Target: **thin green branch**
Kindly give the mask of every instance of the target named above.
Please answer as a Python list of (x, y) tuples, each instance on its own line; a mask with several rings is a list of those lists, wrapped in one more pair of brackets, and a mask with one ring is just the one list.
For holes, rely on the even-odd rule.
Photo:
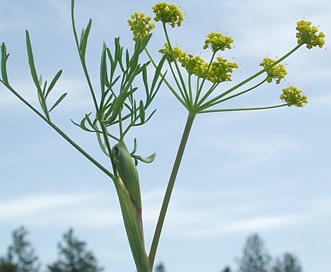
[(184, 130), (179, 147), (173, 167), (165, 194), (161, 208), (158, 220), (153, 239), (149, 255), (149, 258), (152, 268), (153, 266), (157, 249), (161, 234), (162, 229), (167, 211), (173, 189), (177, 175), (181, 162), (184, 152), (188, 139), (192, 126), (194, 120), (196, 115), (189, 112)]
[[(206, 70), (204, 74), (203, 79), (197, 91), (196, 98), (194, 104), (195, 105), (197, 105), (199, 101), (200, 104), (199, 98), (203, 88), (204, 84), (207, 79), (207, 75), (209, 71), (213, 61), (217, 52), (213, 52), (212, 56), (209, 62), (208, 68)], [(202, 101), (204, 101), (210, 94), (211, 93), (213, 92), (213, 88), (215, 84), (213, 84), (213, 85), (206, 94), (201, 100)], [(204, 98), (205, 96), (206, 98)]]
[[(184, 101), (188, 102), (189, 100), (189, 95), (187, 92), (186, 85), (182, 76), (181, 71), (175, 58), (173, 48), (172, 48), (169, 36), (167, 32), (166, 25), (166, 23), (162, 23), (163, 28), (168, 46), (172, 55), (171, 56), (173, 60), (178, 76), (182, 86), (181, 87), (183, 94), (182, 93), (183, 99)], [(174, 73), (174, 77), (176, 80), (176, 77)], [(187, 104), (186, 102), (185, 104)]]
[[(71, 17), (72, 27), (74, 35), (76, 46), (78, 50), (80, 59), (84, 74), (86, 78), (89, 89), (91, 94), (98, 118), (100, 118), (100, 114), (99, 112), (97, 100), (95, 95), (94, 90), (89, 74), (86, 64), (85, 57), (86, 48), (87, 44), (88, 33), (91, 26), (92, 21), (90, 20), (87, 27), (88, 31), (84, 30), (82, 32), (82, 37), (81, 42), (79, 42), (75, 23), (74, 14), (74, 6), (75, 0), (71, 0)], [(82, 41), (84, 37), (85, 39), (83, 48), (83, 52), (82, 49)], [(85, 31), (86, 35), (83, 35)]]
[(239, 111), (249, 111), (260, 110), (273, 109), (282, 107), (287, 106), (289, 105), (287, 104), (278, 104), (280, 105), (268, 106), (261, 107), (243, 108), (238, 108), (220, 109), (216, 109), (204, 110), (199, 113), (207, 113), (222, 112)]
[[(213, 106), (226, 101), (234, 98), (249, 92), (255, 89), (263, 84), (267, 81), (267, 78), (266, 78), (260, 82), (252, 87), (249, 88), (241, 92), (237, 93), (233, 95), (220, 100), (214, 102), (210, 104), (208, 104), (208, 108), (212, 107)], [(206, 105), (208, 103), (207, 101)]]
[(206, 103), (202, 105), (202, 103), (200, 100), (199, 104), (201, 110), (205, 109), (209, 107), (208, 105), (215, 102), (219, 100), (223, 97), (239, 88), (249, 82), (255, 78), (259, 76), (263, 73), (276, 65), (281, 62), (292, 54), (297, 50), (304, 44), (302, 43), (299, 44), (287, 53), (282, 57), (274, 62), (270, 65), (259, 71), (250, 77), (244, 80), (238, 84), (234, 86), (228, 90), (217, 96)]
[[(160, 72), (161, 77), (164, 78), (163, 80), (165, 84), (166, 84), (169, 89), (173, 94), (185, 108), (186, 106), (185, 101), (181, 98), (171, 85), (167, 80), (162, 72), (161, 74)], [(157, 66), (154, 60), (147, 49), (146, 47), (145, 50), (145, 51), (148, 57), (155, 68), (157, 68)]]
[(116, 175), (116, 165), (114, 159), (112, 155), (112, 151), (110, 143), (108, 137), (109, 133), (108, 133), (106, 125), (101, 121), (100, 120), (100, 124), (102, 132), (102, 133), (107, 150), (108, 154), (109, 154), (109, 158), (114, 172), (114, 175)]

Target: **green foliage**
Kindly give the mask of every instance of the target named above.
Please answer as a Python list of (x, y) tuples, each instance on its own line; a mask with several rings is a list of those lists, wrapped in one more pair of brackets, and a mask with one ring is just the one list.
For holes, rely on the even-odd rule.
[[(302, 268), (299, 260), (294, 254), (290, 253), (284, 253), (282, 258), (278, 257), (274, 259), (268, 252), (263, 241), (258, 234), (253, 234), (247, 238), (246, 243), (243, 249), (242, 255), (238, 262), (239, 266), (239, 272), (302, 272)], [(225, 272), (226, 270), (222, 271)]]
[(13, 240), (7, 251), (7, 256), (0, 259), (0, 272), (36, 272), (40, 271), (40, 265), (38, 261), (38, 257), (35, 255), (35, 251), (31, 245), (31, 244), (26, 238), (28, 233), (26, 229), (22, 226), (13, 232), (12, 236)]
[[(71, 229), (63, 235), (64, 244), (60, 243), (58, 244), (59, 254), (58, 260), (47, 267), (47, 271), (54, 272), (99, 272), (103, 271), (103, 268), (99, 267), (93, 252), (86, 249), (86, 243), (77, 239), (73, 234), (73, 230)], [(13, 244), (9, 246), (6, 256), (0, 257), (0, 272), (39, 272), (40, 270), (39, 258), (35, 254), (35, 252), (29, 241), (26, 240), (27, 231), (23, 226), (13, 232)]]
[(239, 272), (269, 272), (271, 263), (271, 257), (266, 248), (262, 239), (256, 234), (255, 234), (248, 237), (244, 246), (242, 256), (239, 260)]
[(12, 260), (9, 260), (7, 256), (7, 258), (1, 257), (0, 260), (0, 272), (17, 272), (17, 265), (12, 262)]
[(58, 244), (58, 248), (59, 258), (52, 265), (48, 265), (48, 271), (53, 272), (99, 272), (103, 271), (103, 268), (99, 267), (96, 259), (92, 251), (86, 250), (86, 243), (77, 239), (73, 234), (73, 229), (69, 229), (68, 232), (63, 235), (64, 244), (60, 243)]
[(38, 77), (35, 66), (32, 48), (29, 33), (30, 32), (26, 31), (26, 43), (28, 58), (28, 60), (30, 68), (31, 75), (34, 83), (37, 89), (37, 92), (40, 105), (45, 116), (50, 123), (50, 118), (49, 114), (55, 107), (59, 105), (62, 100), (64, 99), (67, 94), (65, 93), (59, 97), (50, 109), (48, 109), (48, 107), (46, 103), (46, 100), (50, 92), (53, 88), (60, 77), (62, 73), (61, 69), (54, 77), (51, 82), (49, 86), (47, 86), (47, 82), (46, 80), (43, 86), (42, 81), (42, 77)]
[(300, 263), (297, 257), (294, 255), (290, 253), (284, 253), (282, 257), (283, 258), (277, 258), (274, 265), (272, 269), (272, 272), (302, 272), (302, 268)]
[(155, 272), (166, 272), (165, 265), (164, 267), (163, 263), (158, 264), (155, 268)]

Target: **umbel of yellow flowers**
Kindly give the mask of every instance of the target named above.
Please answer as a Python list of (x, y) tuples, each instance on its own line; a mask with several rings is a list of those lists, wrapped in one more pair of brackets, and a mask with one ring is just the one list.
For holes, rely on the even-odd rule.
[[(190, 53), (186, 53), (177, 46), (172, 48), (167, 41), (160, 52), (165, 55), (170, 62), (179, 62), (182, 67), (186, 70), (189, 75), (194, 75), (200, 78), (206, 79), (213, 83), (217, 83), (227, 81), (231, 81), (232, 70), (239, 67), (235, 62), (231, 62), (219, 56), (215, 57), (215, 60), (209, 63), (199, 56)], [(296, 35), (298, 46), (306, 45), (307, 48), (310, 49), (317, 46), (321, 48), (324, 44), (324, 40), (325, 36), (323, 32), (318, 32), (318, 27), (312, 26), (310, 21), (301, 20), (297, 22)], [(164, 28), (168, 23), (172, 28), (181, 26), (183, 19), (183, 14), (177, 5), (160, 2), (152, 8), (155, 15), (154, 22), (161, 22)], [(136, 40), (138, 36), (147, 36), (155, 27), (151, 16), (147, 16), (142, 12), (133, 13), (128, 21), (133, 34), (133, 39)], [(206, 49), (210, 48), (214, 54), (219, 51), (223, 51), (226, 49), (231, 49), (231, 45), (234, 40), (230, 37), (217, 32), (212, 32), (207, 35), (203, 48)], [(280, 64), (272, 65), (277, 61), (269, 58), (264, 58), (260, 64), (265, 70), (267, 74), (266, 82), (271, 83), (273, 80), (278, 85), (287, 73), (284, 66)], [(308, 102), (306, 96), (302, 94), (302, 91), (292, 85), (283, 89), (279, 98), (289, 106), (295, 106), (302, 107)]]

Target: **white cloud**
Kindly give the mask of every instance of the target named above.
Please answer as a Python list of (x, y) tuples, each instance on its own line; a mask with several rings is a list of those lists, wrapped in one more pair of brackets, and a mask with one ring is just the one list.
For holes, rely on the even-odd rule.
[(42, 194), (29, 196), (18, 198), (0, 203), (0, 218), (3, 220), (14, 219), (16, 218), (34, 216), (49, 212), (49, 211), (59, 209), (65, 209), (71, 206), (83, 203), (90, 200), (96, 196), (93, 194), (84, 193), (75, 195), (71, 194)]
[(257, 232), (268, 229), (279, 227), (285, 227), (297, 223), (301, 220), (301, 217), (297, 215), (281, 215), (279, 216), (252, 216), (251, 218), (240, 220), (235, 220), (231, 222), (223, 222), (217, 226), (211, 226), (207, 228), (199, 228), (187, 231), (186, 231), (179, 236), (189, 238), (193, 238), (212, 237), (236, 233), (242, 233)]
[[(171, 203), (166, 220), (166, 227), (165, 232), (166, 236), (187, 239), (198, 239), (208, 237), (217, 237), (229, 234), (243, 234), (268, 230), (279, 228), (284, 228), (303, 224), (308, 221), (315, 220), (319, 217), (324, 217), (331, 212), (329, 198), (316, 199), (303, 204), (300, 208), (294, 209), (283, 203), (275, 204), (273, 200), (268, 201), (254, 200), (257, 192), (253, 190), (245, 191), (227, 191), (219, 193), (213, 192), (190, 193), (178, 192), (184, 194), (179, 198), (177, 198)], [(147, 215), (148, 219), (151, 211), (155, 208), (155, 204), (149, 203), (150, 205), (147, 210)], [(149, 220), (147, 222), (148, 231), (153, 221)], [(268, 195), (268, 190), (263, 192), (260, 190), (259, 194)], [(269, 193), (273, 193), (271, 188)]]

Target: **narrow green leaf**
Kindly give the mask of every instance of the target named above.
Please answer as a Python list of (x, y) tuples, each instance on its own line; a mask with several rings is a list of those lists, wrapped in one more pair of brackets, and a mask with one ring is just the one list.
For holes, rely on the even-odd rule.
[(134, 138), (133, 149), (134, 150), (130, 153), (131, 155), (131, 156), (136, 152), (137, 148), (137, 142), (136, 138)]
[(142, 72), (143, 81), (144, 85), (145, 93), (146, 91), (147, 100), (149, 100), (150, 92), (149, 93), (148, 78), (147, 67), (145, 66)]
[(87, 25), (87, 27), (82, 29), (80, 42), (79, 45), (80, 53), (83, 58), (85, 57), (86, 50), (87, 46), (88, 38), (92, 24), (92, 19), (90, 19)]
[(7, 52), (6, 48), (5, 43), (2, 43), (1, 48), (1, 68), (2, 78), (3, 82), (9, 85), (9, 83), (7, 73), (7, 61), (9, 57), (9, 53), (8, 55)]
[(100, 81), (101, 93), (104, 94), (105, 92), (105, 85), (109, 85), (107, 81), (107, 73), (106, 56), (106, 45), (107, 44), (103, 43), (102, 54), (101, 53), (100, 70)]
[(129, 91), (122, 91), (119, 96), (115, 99), (111, 109), (112, 110), (109, 119), (105, 120), (105, 124), (110, 125), (115, 121), (120, 111), (121, 111), (125, 101), (127, 98), (129, 96), (134, 92), (138, 89), (137, 88), (133, 88)]
[(59, 70), (56, 75), (55, 75), (48, 88), (47, 87), (47, 91), (45, 95), (45, 98), (47, 98), (47, 97), (50, 92), (54, 87), (61, 75), (62, 74), (62, 70)]
[[(85, 114), (85, 117), (81, 120), (80, 124), (77, 123), (71, 119), (71, 122), (75, 125), (79, 127), (85, 131), (90, 132), (94, 132), (92, 133), (99, 132), (97, 127), (92, 123), (92, 120), (91, 122), (89, 115), (90, 117), (91, 113), (88, 114)], [(91, 128), (91, 129), (87, 127), (85, 123), (87, 122), (88, 123)]]
[(152, 34), (150, 34), (148, 35), (143, 37), (141, 43), (140, 47), (140, 51), (139, 54), (145, 49), (150, 40), (152, 36)]
[(28, 31), (26, 31), (26, 44), (28, 57), (28, 61), (30, 69), (30, 72), (34, 83), (37, 89), (38, 97), (40, 104), (41, 107), (45, 115), (45, 117), (49, 122), (50, 120), (49, 112), (48, 112), (45, 98), (41, 87), (42, 83), (42, 79), (41, 75), (38, 79), (38, 77), (35, 66), (32, 48), (30, 37)]
[(126, 50), (126, 57), (125, 55), (126, 59), (126, 66), (127, 68), (130, 67), (130, 57), (129, 52), (130, 51)]
[(120, 46), (120, 38), (118, 37), (117, 39), (116, 37), (114, 41), (115, 45), (115, 53), (114, 57), (115, 57), (114, 61), (117, 63), (119, 63), (121, 70), (124, 71), (124, 67), (122, 61), (123, 51), (123, 47)]
[(58, 106), (65, 97), (67, 94), (68, 93), (63, 93), (65, 94), (62, 94), (59, 98), (54, 104), (49, 111), (50, 112), (57, 106)]
[(102, 141), (102, 136), (101, 138), (102, 133), (96, 132), (98, 142), (100, 147), (104, 154), (108, 157), (110, 157), (109, 152), (108, 152), (106, 144)]
[(111, 81), (110, 81), (108, 86), (106, 86), (110, 89), (115, 85), (120, 78), (121, 76), (120, 75), (118, 76), (113, 80), (111, 78)]
[(140, 100), (139, 109), (139, 116), (141, 120), (142, 123), (146, 122), (145, 121), (145, 110), (144, 106), (143, 101)]
[[(45, 92), (46, 94), (47, 83), (47, 79), (44, 84), (42, 92), (43, 96), (43, 98), (44, 96), (46, 100)], [(42, 85), (42, 81), (40, 81), (40, 87)]]
[[(151, 92), (153, 91), (160, 75), (161, 75), (161, 71), (164, 63), (166, 59), (166, 58), (165, 54), (160, 61), (156, 69), (152, 83), (151, 88)], [(164, 75), (161, 80), (162, 82), (164, 78)]]
[(27, 48), (28, 60), (29, 65), (32, 78), (35, 84), (35, 85), (40, 93), (42, 92), (40, 87), (40, 83), (38, 77), (35, 66), (33, 54), (31, 43), (29, 33), (30, 32), (26, 31), (26, 44)]
[(159, 90), (164, 80), (167, 73), (168, 72), (165, 72), (158, 84), (153, 93), (151, 91), (151, 101), (152, 101)]
[(143, 157), (138, 155), (134, 155), (133, 158), (141, 161), (145, 163), (149, 163), (153, 162), (156, 156), (156, 153), (153, 153), (153, 154), (147, 157)]
[(155, 113), (156, 112), (156, 108), (149, 116), (145, 121), (146, 124), (152, 117)]

